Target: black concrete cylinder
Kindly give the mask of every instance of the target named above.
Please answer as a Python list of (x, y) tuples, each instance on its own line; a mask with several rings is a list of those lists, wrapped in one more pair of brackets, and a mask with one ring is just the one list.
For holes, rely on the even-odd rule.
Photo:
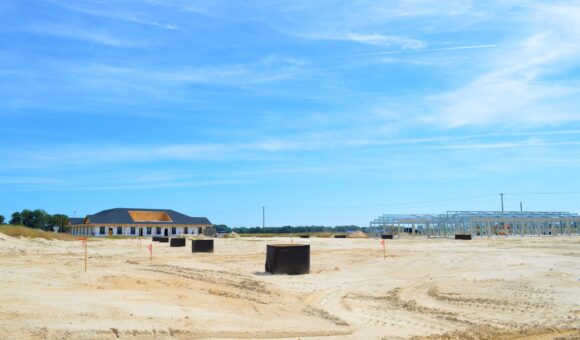
[(158, 242), (163, 243), (167, 243), (169, 242), (169, 238), (167, 237), (158, 237)]
[(300, 238), (310, 238), (310, 235), (300, 235)]
[(393, 239), (393, 235), (387, 234), (382, 234), (381, 237), (381, 239)]
[(265, 270), (273, 274), (307, 274), (310, 270), (310, 245), (288, 244), (277, 244), (273, 245), (267, 245), (267, 252), (266, 257)]
[(204, 252), (213, 253), (214, 251), (214, 241), (213, 239), (209, 239), (207, 240), (192, 240), (192, 253), (200, 252)]
[(184, 238), (171, 238), (170, 241), (170, 247), (185, 247), (186, 245), (186, 239)]
[(468, 234), (455, 234), (455, 239), (458, 240), (470, 240), (472, 239), (472, 235)]
[(334, 235), (334, 238), (346, 238), (347, 235)]

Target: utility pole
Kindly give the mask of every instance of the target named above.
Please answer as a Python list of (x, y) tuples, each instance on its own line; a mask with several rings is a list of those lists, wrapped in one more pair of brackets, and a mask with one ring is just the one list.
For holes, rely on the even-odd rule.
[(499, 193), (499, 194), (501, 198), (501, 210), (503, 214), (504, 211), (504, 204), (503, 199), (504, 193)]
[(265, 208), (264, 205), (262, 208), (263, 212), (263, 221), (262, 228), (265, 229)]
[(520, 202), (520, 213), (522, 214), (523, 213), (523, 209), (522, 202)]

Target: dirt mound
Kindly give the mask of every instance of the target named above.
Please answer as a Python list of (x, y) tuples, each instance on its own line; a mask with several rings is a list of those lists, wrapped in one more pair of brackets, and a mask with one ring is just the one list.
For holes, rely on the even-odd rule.
[(206, 239), (211, 238), (207, 236), (202, 234), (198, 234), (196, 235), (191, 235), (187, 236), (187, 239), (194, 240), (202, 239)]
[(347, 235), (347, 238), (368, 238), (368, 235), (367, 235), (361, 231), (356, 231)]
[(67, 234), (50, 232), (39, 229), (36, 229), (23, 226), (5, 225), (0, 226), (0, 233), (8, 236), (15, 237), (23, 237), (36, 239), (57, 240), (63, 240), (67, 241), (76, 240), (77, 238)]
[(240, 238), (240, 235), (234, 232), (231, 232), (229, 233), (225, 235), (224, 234), (224, 238)]

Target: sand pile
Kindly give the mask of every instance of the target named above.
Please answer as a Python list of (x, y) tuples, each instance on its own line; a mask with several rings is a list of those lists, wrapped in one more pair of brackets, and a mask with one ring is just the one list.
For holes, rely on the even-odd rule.
[(225, 235), (224, 234), (224, 238), (240, 238), (240, 235), (234, 232), (231, 232), (229, 233)]
[(347, 235), (347, 238), (368, 238), (368, 236), (364, 233), (361, 231), (356, 231)]

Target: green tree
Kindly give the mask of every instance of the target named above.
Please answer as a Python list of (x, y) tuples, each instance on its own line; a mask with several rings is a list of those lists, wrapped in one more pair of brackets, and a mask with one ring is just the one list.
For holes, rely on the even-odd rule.
[(28, 209), (24, 209), (21, 213), (22, 225), (33, 228), (42, 229), (47, 229), (48, 227), (47, 223), (48, 223), (50, 219), (50, 215), (45, 211), (41, 209), (36, 209), (32, 211)]
[(5, 218), (3, 215), (0, 215), (0, 224), (4, 224)]
[(223, 224), (218, 224), (220, 225), (213, 225), (214, 229), (215, 227), (216, 232), (221, 233), (228, 233), (232, 231), (227, 225)]
[(11, 216), (11, 221), (10, 219), (9, 224), (14, 225), (22, 225), (22, 217), (20, 212), (14, 212)]
[(48, 225), (47, 225), (50, 220), (51, 216), (45, 211), (41, 209), (35, 209), (32, 213), (32, 219), (30, 227), (34, 228), (43, 229), (48, 229)]
[(21, 224), (25, 226), (31, 227), (32, 226), (33, 218), (33, 213), (32, 211), (28, 209), (25, 209), (20, 213), (21, 217)]
[(59, 232), (64, 232), (69, 220), (67, 215), (61, 214), (55, 214), (53, 215), (47, 215), (49, 216), (47, 224), (47, 228), (48, 226), (50, 228), (55, 226), (59, 227)]

